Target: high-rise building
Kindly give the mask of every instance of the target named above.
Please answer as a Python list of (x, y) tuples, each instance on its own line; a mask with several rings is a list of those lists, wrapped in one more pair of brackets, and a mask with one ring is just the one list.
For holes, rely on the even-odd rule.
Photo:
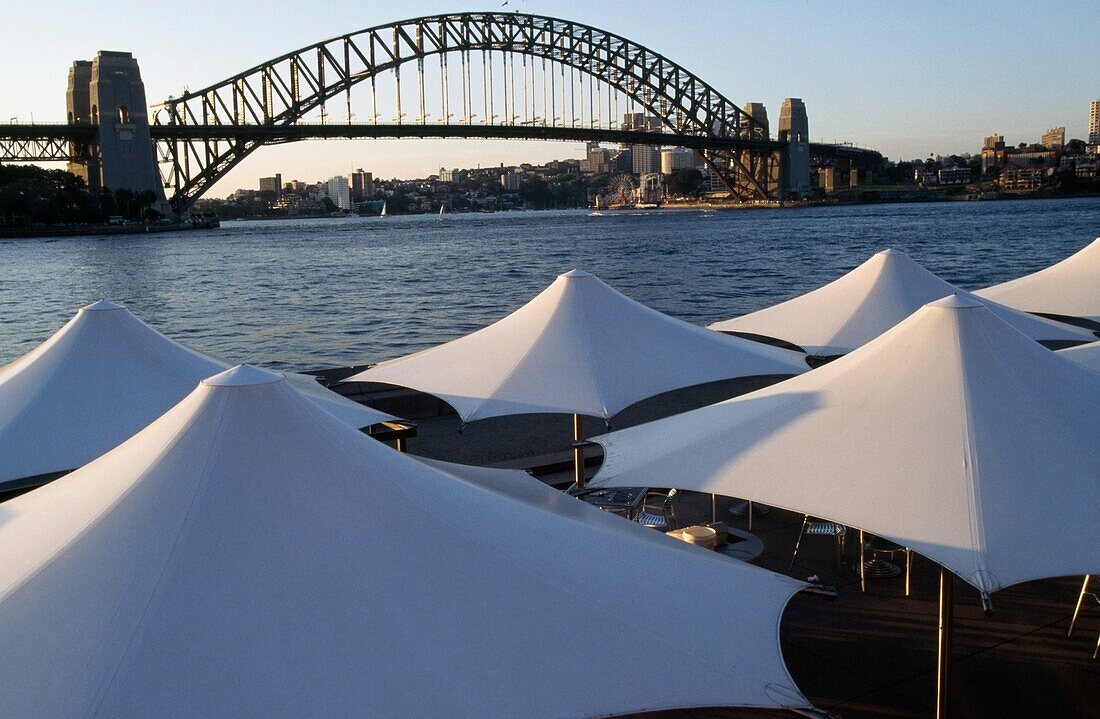
[(1065, 127), (1056, 127), (1047, 131), (1042, 137), (1041, 144), (1049, 150), (1062, 150), (1065, 144)]
[(695, 167), (696, 153), (691, 149), (679, 147), (662, 149), (661, 154), (661, 173), (667, 175), (682, 169), (690, 169)]
[(520, 190), (522, 174), (510, 169), (502, 172), (500, 178), (502, 190), (510, 192), (514, 192)]
[(361, 202), (366, 199), (370, 199), (374, 195), (373, 178), (373, 174), (360, 168), (348, 175), (349, 192), (351, 201), (353, 203)]
[(786, 155), (784, 166), (785, 178), (783, 185), (786, 193), (800, 197), (807, 197), (810, 192), (810, 171), (808, 118), (805, 106), (802, 100), (797, 98), (788, 98), (783, 100), (779, 123), (778, 140), (787, 142)]
[(1093, 145), (1100, 145), (1100, 98), (1091, 102), (1090, 108), (1088, 144)]
[(1004, 150), (1004, 136), (997, 134), (991, 134), (986, 136), (985, 137), (983, 143), (983, 149), (996, 150)]
[(985, 135), (981, 154), (982, 160), (982, 174), (985, 175), (991, 169), (1000, 167), (1004, 164), (1004, 160), (1006, 152), (1004, 138), (1002, 135), (996, 134)]
[(631, 147), (633, 173), (639, 175), (654, 173), (659, 173), (661, 170), (661, 155), (660, 148), (648, 145), (635, 145)]
[(327, 181), (326, 186), (326, 196), (341, 210), (351, 210), (350, 190), (347, 176), (336, 176)]
[(586, 146), (586, 155), (585, 159), (581, 161), (581, 171), (585, 173), (594, 174), (602, 174), (610, 172), (610, 151), (601, 147), (598, 142), (589, 142)]
[(263, 177), (259, 178), (259, 192), (271, 192), (278, 196), (282, 194), (283, 185), (281, 173), (277, 173), (273, 176), (269, 177)]

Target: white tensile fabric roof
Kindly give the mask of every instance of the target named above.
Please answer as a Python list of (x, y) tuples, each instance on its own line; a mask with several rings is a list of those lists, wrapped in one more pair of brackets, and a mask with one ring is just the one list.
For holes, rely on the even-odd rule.
[(932, 303), (863, 348), (803, 376), (705, 408), (595, 438), (605, 449), (605, 462), (591, 485), (662, 485), (747, 498), (833, 520), (889, 538), (940, 563), (977, 588), (987, 592), (1035, 578), (1100, 572), (1095, 533), (1100, 491), (1100, 375), (1077, 366), (1023, 336), (974, 299), (954, 296)]
[[(0, 370), (0, 483), (77, 468), (124, 441), (186, 396), (201, 379), (229, 368), (228, 364), (197, 353), (155, 331), (119, 304), (101, 301), (81, 309), (73, 319), (38, 347)], [(347, 423), (359, 428), (395, 418), (346, 399), (320, 386), (312, 376), (290, 375), (291, 383)]]
[[(784, 340), (799, 346), (815, 356), (845, 354), (875, 338), (913, 313), (925, 304), (951, 294), (969, 295), (938, 277), (898, 250), (888, 249), (874, 255), (862, 264), (836, 280), (808, 293), (753, 313), (708, 325), (711, 330), (750, 333)], [(1096, 337), (1091, 332), (1034, 316), (1005, 307), (986, 302), (992, 312), (1035, 340), (1067, 340), (1090, 341)]]
[(1100, 322), (1100, 237), (1087, 246), (1064, 260), (1031, 274), (1010, 281), (975, 291), (976, 295), (1025, 311), (1085, 318)]
[(529, 413), (574, 413), (609, 418), (629, 405), (662, 392), (717, 380), (751, 375), (796, 374), (808, 370), (801, 354), (735, 338), (725, 337), (655, 311), (623, 295), (589, 273), (575, 270), (560, 275), (548, 288), (512, 314), (472, 334), (408, 356), (384, 362), (348, 379), (401, 385), (431, 394), (448, 402), (466, 422), (502, 415)]
[(1100, 372), (1100, 342), (1094, 342), (1089, 344), (1064, 349), (1057, 352), (1058, 355), (1095, 371)]
[(7, 660), (0, 676), (0, 715), (25, 719), (99, 716), (126, 719), (167, 716), (217, 717), (592, 717), (662, 708), (725, 705), (807, 707), (782, 662), (778, 633), (782, 608), (803, 583), (691, 546), (608, 514), (514, 474), (480, 470), (477, 485), (410, 458), (356, 432), (292, 390), (280, 376), (244, 365), (208, 379), (170, 411), (115, 450), (49, 485), (0, 505), (0, 654)]

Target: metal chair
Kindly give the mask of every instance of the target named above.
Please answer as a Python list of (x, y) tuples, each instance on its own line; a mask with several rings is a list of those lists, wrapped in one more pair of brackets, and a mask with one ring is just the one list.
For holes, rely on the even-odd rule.
[[(910, 596), (911, 586), (912, 549), (879, 538), (865, 539), (864, 529), (859, 531), (860, 550), (859, 555), (859, 563), (860, 589), (862, 593), (866, 591), (866, 577), (893, 577), (901, 574), (903, 570), (891, 562), (883, 559), (884, 555), (892, 558), (897, 554), (901, 553), (905, 561), (904, 570), (904, 584), (905, 596)], [(866, 558), (866, 551), (871, 551), (871, 559)], [(983, 594), (983, 605), (988, 597)]]
[[(1086, 575), (1068, 628), (1067, 636), (1072, 636), (1079, 615), (1087, 597), (1090, 597), (1100, 605), (1100, 593), (1092, 592), (1087, 592), (1092, 575)], [(1096, 647), (1092, 656), (1095, 660), (1100, 654), (1100, 635), (1098, 635)]]
[(652, 491), (647, 491), (641, 507), (633, 520), (638, 523), (651, 528), (666, 531), (676, 529), (678, 524), (674, 507), (674, 503), (678, 493), (677, 489), (671, 489), (667, 493)]
[(823, 521), (810, 521), (810, 515), (804, 515), (804, 520), (795, 545), (788, 571), (792, 571), (798, 554), (803, 537), (807, 535), (814, 536), (833, 536), (836, 546), (836, 566), (839, 573), (841, 566), (845, 543), (846, 533), (846, 527), (839, 523)]

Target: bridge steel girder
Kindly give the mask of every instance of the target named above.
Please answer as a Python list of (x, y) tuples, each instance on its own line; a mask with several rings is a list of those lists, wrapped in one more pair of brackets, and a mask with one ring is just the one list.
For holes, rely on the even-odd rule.
[[(432, 55), (461, 52), (512, 53), (550, 60), (584, 73), (620, 92), (663, 123), (675, 135), (745, 142), (740, 149), (698, 148), (702, 158), (740, 200), (764, 200), (777, 198), (780, 156), (777, 144), (769, 146), (766, 128), (707, 83), (664, 56), (614, 33), (567, 20), (519, 13), (457, 13), (418, 18), (369, 28), (296, 50), (210, 86), (167, 101), (155, 107), (154, 132), (160, 161), (170, 165), (166, 186), (176, 188), (172, 203), (181, 212), (224, 174), (268, 140), (248, 135), (248, 127), (295, 126), (310, 111), (320, 108), (324, 118), (324, 103), (358, 84)], [(233, 127), (222, 137), (158, 135), (157, 126)], [(476, 126), (469, 122), (448, 124), (466, 129)]]
[(66, 161), (71, 162), (86, 160), (92, 156), (96, 130), (90, 126), (84, 125), (50, 124), (9, 124), (0, 126), (0, 162)]

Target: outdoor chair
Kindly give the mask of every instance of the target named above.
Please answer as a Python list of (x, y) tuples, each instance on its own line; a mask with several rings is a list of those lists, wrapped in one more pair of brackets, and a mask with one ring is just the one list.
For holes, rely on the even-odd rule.
[[(1086, 598), (1090, 598), (1100, 605), (1100, 593), (1088, 591), (1091, 575), (1086, 575), (1068, 628), (1067, 636), (1072, 636), (1076, 623), (1083, 606), (1086, 602)], [(1100, 654), (1100, 636), (1098, 634), (1097, 643), (1092, 656), (1095, 660)]]
[(804, 515), (804, 520), (795, 545), (788, 571), (792, 571), (804, 536), (830, 536), (834, 538), (836, 549), (836, 565), (838, 573), (840, 572), (846, 537), (846, 527), (839, 523), (824, 521), (811, 521), (810, 515)]
[(678, 493), (677, 489), (671, 489), (666, 493), (654, 491), (647, 491), (641, 507), (635, 517), (635, 521), (645, 526), (667, 532), (677, 528), (678, 524), (675, 512), (674, 503)]

